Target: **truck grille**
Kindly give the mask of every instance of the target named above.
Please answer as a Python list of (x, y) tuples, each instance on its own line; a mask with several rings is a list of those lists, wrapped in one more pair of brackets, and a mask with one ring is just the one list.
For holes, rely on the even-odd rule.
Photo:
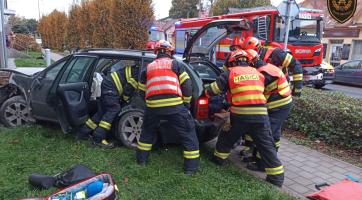
[(313, 59), (301, 59), (298, 61), (302, 64), (312, 64), (313, 63)]

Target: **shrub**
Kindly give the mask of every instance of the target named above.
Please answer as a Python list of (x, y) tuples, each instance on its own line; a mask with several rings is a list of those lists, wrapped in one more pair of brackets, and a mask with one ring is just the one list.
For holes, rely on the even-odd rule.
[(29, 50), (34, 51), (38, 51), (40, 50), (40, 46), (37, 44), (35, 39), (32, 35), (24, 34), (15, 34), (15, 35), (12, 39), (11, 43), (12, 47), (13, 48), (20, 51)]
[(309, 88), (304, 88), (303, 90), (302, 97), (298, 98), (294, 98), (294, 106), (290, 115), (286, 123), (286, 127), (295, 130), (305, 133), (312, 139), (321, 139), (330, 144), (336, 144), (362, 151), (362, 100), (345, 96), (344, 94), (332, 92), (317, 90)]

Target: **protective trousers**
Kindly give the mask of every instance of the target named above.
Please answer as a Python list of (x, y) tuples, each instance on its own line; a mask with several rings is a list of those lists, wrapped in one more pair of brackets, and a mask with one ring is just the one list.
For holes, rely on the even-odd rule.
[(226, 159), (230, 154), (231, 149), (234, 143), (242, 136), (243, 132), (249, 133), (256, 146), (259, 150), (262, 160), (265, 165), (265, 169), (267, 176), (266, 180), (271, 183), (278, 186), (282, 186), (284, 179), (284, 170), (283, 166), (281, 162), (277, 156), (277, 152), (275, 147), (273, 138), (271, 134), (269, 123), (267, 120), (263, 123), (257, 123), (243, 120), (243, 116), (231, 113), (231, 128), (230, 132), (226, 132), (220, 135), (219, 136), (214, 154), (218, 159)]
[(138, 143), (137, 152), (137, 159), (138, 163), (144, 163), (148, 162), (149, 154), (155, 141), (155, 137), (161, 120), (165, 120), (172, 125), (173, 129), (168, 134), (178, 134), (175, 136), (179, 137), (184, 148), (183, 154), (184, 156), (184, 171), (196, 171), (199, 167), (199, 144), (197, 136), (195, 131), (195, 127), (193, 119), (191, 115), (185, 106), (182, 111), (172, 114), (158, 114), (156, 110), (151, 108), (147, 108), (144, 116), (143, 123), (142, 132)]
[(116, 89), (110, 80), (104, 79), (101, 86), (102, 91), (101, 92), (100, 103), (100, 107), (95, 115), (91, 118), (87, 120), (85, 126), (80, 131), (86, 131), (93, 130), (95, 131), (93, 137), (94, 142), (99, 143), (107, 137), (107, 133), (111, 130), (113, 120), (116, 118), (121, 109), (120, 101), (121, 99)]
[(287, 119), (290, 112), (292, 108), (292, 103), (289, 103), (289, 104), (279, 107), (268, 110), (269, 119), (273, 138), (274, 138), (275, 145), (277, 149), (278, 150), (281, 144), (280, 140), (282, 128), (284, 121)]

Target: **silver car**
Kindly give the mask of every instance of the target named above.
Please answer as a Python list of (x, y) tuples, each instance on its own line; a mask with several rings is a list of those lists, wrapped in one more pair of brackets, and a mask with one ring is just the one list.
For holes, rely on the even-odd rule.
[(362, 60), (354, 60), (347, 62), (335, 68), (335, 77), (334, 82), (350, 84), (362, 86)]

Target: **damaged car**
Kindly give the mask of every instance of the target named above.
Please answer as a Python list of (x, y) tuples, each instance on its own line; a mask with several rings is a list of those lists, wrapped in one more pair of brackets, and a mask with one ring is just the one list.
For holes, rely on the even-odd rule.
[[(21, 69), (12, 70), (8, 69), (0, 69), (0, 106), (0, 120), (6, 127), (13, 127), (38, 120), (59, 123), (63, 132), (68, 133), (77, 130), (88, 119), (89, 115), (97, 111), (97, 100), (92, 97), (92, 89), (93, 78), (96, 72), (104, 76), (122, 67), (129, 66), (141, 67), (141, 71), (155, 59), (155, 54), (139, 50), (121, 49), (86, 49), (67, 56), (44, 69), (38, 68), (27, 73)], [(217, 96), (211, 99), (204, 96), (203, 91), (204, 87), (214, 81), (221, 71), (216, 65), (211, 62), (216, 56), (215, 45), (222, 39), (231, 34), (250, 29), (249, 23), (242, 19), (215, 20), (201, 28), (188, 42), (182, 58), (176, 58), (183, 64), (193, 83), (193, 92), (191, 106), (191, 112), (195, 120), (196, 131), (200, 142), (205, 142), (216, 138), (222, 127), (223, 120), (213, 115), (224, 108), (224, 96)], [(120, 140), (127, 147), (135, 148), (140, 135), (145, 105), (144, 99), (140, 98), (137, 90), (130, 99), (129, 103), (123, 105), (122, 110), (113, 123), (112, 130), (116, 139)], [(160, 122), (158, 138), (164, 143), (178, 143), (179, 139), (166, 133), (171, 129), (168, 124)]]

